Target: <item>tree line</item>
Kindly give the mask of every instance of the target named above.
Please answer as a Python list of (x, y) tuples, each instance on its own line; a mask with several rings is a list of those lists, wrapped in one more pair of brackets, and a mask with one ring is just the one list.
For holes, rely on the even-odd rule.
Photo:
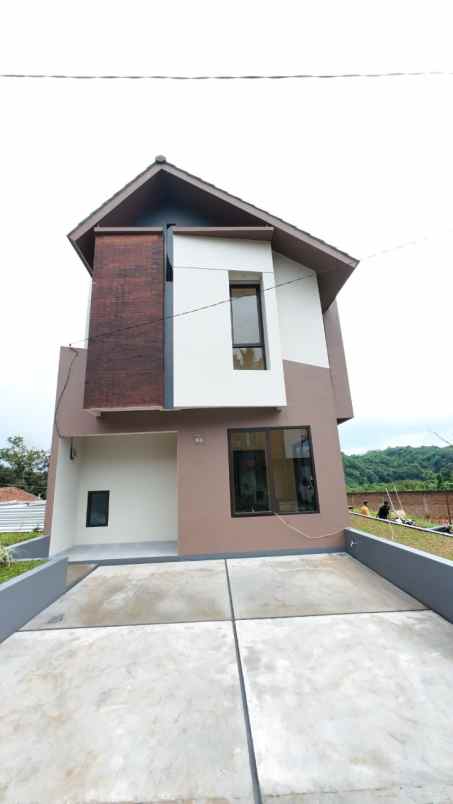
[(369, 451), (362, 455), (342, 455), (347, 487), (348, 491), (384, 491), (386, 486), (396, 486), (399, 491), (420, 490), (453, 490), (453, 446), (440, 447), (431, 446), (412, 447), (408, 446)]
[(42, 498), (46, 498), (49, 460), (49, 452), (28, 447), (23, 437), (19, 435), (8, 437), (6, 447), (0, 449), (0, 487), (13, 486), (22, 489)]
[[(348, 491), (384, 491), (386, 487), (396, 486), (399, 491), (412, 490), (453, 490), (453, 446), (440, 447), (434, 446), (411, 447), (407, 446), (370, 451), (362, 455), (342, 455), (347, 487)], [(49, 452), (28, 447), (23, 437), (19, 435), (8, 437), (6, 447), (0, 449), (0, 486), (16, 486), (44, 498), (46, 497), (49, 459)]]

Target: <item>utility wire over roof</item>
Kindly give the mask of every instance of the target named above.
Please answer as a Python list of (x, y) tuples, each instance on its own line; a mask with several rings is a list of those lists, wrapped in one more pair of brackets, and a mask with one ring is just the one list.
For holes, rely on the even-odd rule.
[(326, 80), (349, 79), (370, 79), (416, 77), (444, 77), (453, 76), (453, 71), (439, 70), (429, 70), (427, 71), (400, 71), (348, 73), (310, 73), (288, 74), (249, 74), (232, 75), (213, 74), (179, 75), (139, 74), (72, 74), (50, 73), (6, 73), (0, 74), (0, 79), (41, 79), (52, 80), (56, 79), (81, 80), (146, 80), (169, 81), (186, 81), (263, 80)]

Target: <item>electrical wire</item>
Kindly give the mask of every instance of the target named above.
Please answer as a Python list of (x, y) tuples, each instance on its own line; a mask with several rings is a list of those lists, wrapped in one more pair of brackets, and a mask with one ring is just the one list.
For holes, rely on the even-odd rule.
[[(87, 338), (76, 341), (71, 341), (69, 345), (70, 349), (75, 344), (88, 343), (92, 343), (110, 336), (139, 327), (152, 324), (162, 323), (166, 321), (213, 308), (226, 304), (231, 304), (231, 298), (227, 298), (216, 302), (165, 316), (155, 319), (147, 319), (141, 322), (118, 328), (102, 334), (94, 336), (88, 336)], [(263, 293), (272, 290), (289, 285), (304, 279), (311, 279), (313, 275), (304, 275), (288, 281), (277, 283), (271, 286), (262, 289)]]
[(83, 80), (141, 80), (164, 81), (220, 81), (231, 80), (235, 81), (278, 80), (327, 80), (350, 79), (371, 79), (417, 77), (453, 77), (453, 70), (428, 70), (426, 71), (407, 71), (332, 73), (267, 74), (253, 74), (228, 75), (217, 74), (177, 75), (141, 74), (72, 74), (50, 73), (0, 73), (0, 79)]
[[(227, 303), (231, 303), (231, 299), (227, 298), (214, 303), (167, 316), (156, 319), (148, 319), (140, 323), (116, 329), (98, 336), (92, 336), (78, 341), (75, 343), (89, 343), (109, 337), (120, 332), (127, 331), (136, 327), (161, 323), (167, 320), (191, 314), (216, 307)], [(62, 400), (70, 379), (74, 363), (79, 355), (79, 351), (70, 342), (69, 347), (73, 352), (73, 356), (68, 368), (63, 386), (56, 402), (54, 418), (54, 426), (59, 438), (63, 437), (59, 427), (58, 419), (58, 415)], [(303, 279), (308, 279), (313, 277), (310, 275), (305, 275), (291, 280), (273, 285), (263, 289), (263, 293), (276, 288), (292, 284)], [(140, 357), (142, 354), (136, 354), (135, 357)]]
[(79, 355), (79, 351), (71, 346), (69, 346), (73, 353), (72, 359), (67, 372), (64, 383), (56, 403), (54, 417), (54, 426), (59, 438), (63, 437), (59, 427), (58, 418), (58, 414), (64, 394), (69, 382), (73, 366), (75, 361)]
[[(56, 404), (54, 418), (54, 425), (58, 435), (61, 439), (62, 435), (58, 423), (58, 412), (66, 389), (69, 382), (74, 363), (79, 354), (78, 350), (74, 348), (73, 344), (89, 343), (106, 338), (124, 331), (128, 331), (137, 327), (162, 323), (168, 320), (213, 308), (227, 303), (231, 303), (231, 299), (227, 298), (214, 303), (156, 319), (151, 319), (124, 327), (118, 328), (109, 332), (72, 342), (68, 345), (74, 354), (68, 369), (64, 383)], [(435, 235), (429, 235), (427, 236), (403, 243), (362, 257), (361, 261), (374, 258), (382, 254), (387, 254), (414, 244), (423, 240), (426, 240)], [(295, 283), (304, 279), (311, 279), (313, 275), (309, 274), (284, 282), (276, 284), (267, 288), (262, 288), (264, 292)], [(180, 266), (187, 269), (199, 269), (195, 266)], [(141, 357), (141, 353), (134, 356)]]
[(453, 231), (453, 226), (447, 226), (436, 232), (431, 233), (418, 238), (403, 242), (387, 248), (379, 250), (361, 257), (359, 262), (363, 262), (366, 260), (370, 260), (380, 256), (388, 254), (429, 240), (441, 234)]
[[(140, 322), (116, 329), (100, 335), (92, 336), (75, 341), (71, 341), (69, 345), (70, 347), (76, 344), (92, 343), (97, 340), (105, 338), (115, 334), (149, 324), (156, 323), (161, 323), (170, 319), (187, 315), (231, 302), (230, 297), (211, 304), (191, 309), (157, 319)], [(359, 258), (359, 262), (373, 259), (379, 256), (388, 254), (409, 247), (436, 237), (440, 233), (438, 232), (408, 241), (403, 242), (394, 246), (367, 254)], [(267, 288), (263, 288), (263, 292), (281, 287), (306, 279), (312, 279), (312, 274), (306, 274), (288, 281), (276, 284)], [(197, 266), (175, 266), (175, 270), (224, 270), (224, 267), (220, 268), (204, 268)], [(441, 232), (453, 231), (453, 227), (444, 227)], [(245, 268), (237, 268), (233, 269), (245, 271)]]
[(453, 447), (453, 443), (449, 441), (435, 431), (431, 430), (432, 434), (436, 436), (437, 438), (443, 442), (448, 446)]
[(289, 529), (294, 531), (306, 539), (315, 541), (320, 540), (334, 536), (338, 536), (339, 530), (337, 529), (336, 531), (324, 534), (314, 536), (302, 531), (294, 526), (285, 521), (281, 515), (274, 511), (273, 514)]
[[(231, 303), (231, 299), (227, 298), (214, 303), (167, 316), (164, 316), (157, 319), (151, 319), (128, 326), (116, 329), (98, 336), (90, 336), (75, 343), (89, 343), (109, 337), (120, 332), (127, 331), (137, 327), (161, 323), (167, 320), (191, 314), (216, 307), (227, 303)], [(70, 379), (74, 363), (79, 355), (79, 351), (73, 346), (73, 341), (68, 346), (73, 352), (73, 356), (67, 370), (65, 380), (55, 406), (54, 421), (54, 426), (59, 438), (63, 437), (59, 426), (58, 415), (62, 400)], [(263, 293), (276, 288), (292, 284), (303, 279), (307, 279), (312, 278), (312, 274), (306, 275), (284, 282), (273, 285), (263, 289)], [(142, 354), (136, 354), (135, 357), (140, 357)]]

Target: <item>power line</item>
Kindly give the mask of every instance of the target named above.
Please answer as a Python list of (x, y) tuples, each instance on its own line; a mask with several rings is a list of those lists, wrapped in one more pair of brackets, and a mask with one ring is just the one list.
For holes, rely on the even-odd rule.
[[(157, 319), (144, 321), (123, 327), (95, 336), (89, 336), (86, 338), (75, 341), (71, 341), (69, 345), (71, 347), (75, 344), (91, 343), (97, 340), (105, 338), (115, 334), (152, 323), (161, 323), (167, 320), (188, 315), (197, 312), (231, 302), (230, 297), (211, 304), (191, 309)], [(436, 237), (438, 232), (398, 244), (360, 257), (359, 263), (365, 261), (409, 247)], [(276, 284), (267, 288), (263, 288), (263, 292), (274, 289), (300, 281), (304, 279), (312, 279), (312, 274), (296, 277), (295, 279), (285, 282)], [(220, 268), (205, 268), (197, 266), (175, 266), (175, 270), (224, 270), (224, 267)], [(446, 227), (440, 231), (445, 232), (452, 231), (453, 227)], [(246, 270), (243, 268), (237, 268), (233, 270)], [(270, 271), (261, 273), (272, 273)]]
[[(148, 319), (140, 323), (116, 329), (98, 336), (93, 336), (77, 341), (77, 343), (92, 342), (110, 336), (114, 334), (141, 326), (157, 324), (168, 320), (209, 309), (231, 302), (231, 298), (227, 298), (214, 303), (178, 313), (156, 319)], [(71, 343), (69, 346), (73, 353), (72, 358), (67, 370), (64, 382), (56, 403), (54, 417), (54, 426), (59, 438), (63, 437), (59, 427), (58, 418), (58, 414), (64, 394), (69, 383), (72, 371), (75, 361), (79, 355), (79, 351)], [(264, 292), (295, 283), (304, 279), (312, 278), (312, 274), (299, 277), (295, 279), (280, 283), (274, 285), (263, 289)], [(140, 357), (140, 353), (133, 356)]]
[(440, 440), (450, 447), (453, 447), (453, 443), (444, 438), (444, 437), (435, 431), (431, 429), (431, 433), (437, 437)]
[[(231, 304), (231, 298), (226, 298), (213, 303), (155, 319), (147, 319), (141, 322), (118, 328), (102, 334), (81, 339), (77, 341), (72, 341), (69, 345), (70, 349), (75, 344), (88, 343), (92, 343), (110, 336), (142, 326), (153, 324), (162, 323), (166, 321), (209, 309), (225, 304)], [(264, 293), (305, 279), (312, 279), (312, 274), (298, 277), (294, 279), (279, 283), (262, 289)]]
[[(151, 319), (127, 326), (118, 328), (109, 332), (96, 336), (92, 336), (70, 343), (69, 346), (73, 353), (72, 359), (67, 371), (64, 383), (55, 406), (54, 423), (55, 428), (59, 437), (63, 437), (58, 424), (58, 412), (71, 375), (73, 366), (76, 359), (79, 355), (79, 351), (72, 344), (91, 343), (121, 332), (126, 331), (142, 326), (162, 323), (168, 320), (184, 316), (219, 306), (227, 303), (231, 303), (231, 299), (228, 298), (206, 305), (156, 319)], [(383, 254), (387, 254), (414, 244), (435, 235), (429, 235), (427, 236), (403, 243), (362, 257), (361, 260), (371, 259)], [(284, 282), (276, 284), (267, 288), (263, 288), (263, 292), (265, 292), (303, 280), (312, 278), (312, 273)], [(181, 266), (186, 269), (191, 269), (204, 270), (195, 266)], [(138, 357), (142, 356), (140, 353), (133, 356)]]
[(360, 258), (360, 261), (369, 260), (399, 250), (427, 241), (439, 235), (453, 230), (452, 226), (444, 227), (439, 231), (408, 241), (403, 242), (394, 246), (365, 255)]
[(76, 359), (79, 355), (79, 351), (75, 349), (71, 346), (68, 347), (73, 351), (73, 356), (66, 375), (64, 383), (55, 406), (54, 421), (54, 426), (59, 438), (63, 437), (60, 430), (58, 422), (58, 412), (66, 389), (69, 382), (73, 366)]
[(50, 73), (6, 73), (0, 74), (0, 79), (83, 80), (141, 80), (164, 81), (220, 81), (231, 80), (235, 81), (276, 80), (326, 80), (349, 79), (369, 79), (415, 77), (453, 77), (453, 71), (445, 70), (429, 70), (427, 71), (406, 71), (335, 73), (268, 74), (251, 74), (229, 75), (215, 74), (179, 75), (139, 74), (72, 74)]

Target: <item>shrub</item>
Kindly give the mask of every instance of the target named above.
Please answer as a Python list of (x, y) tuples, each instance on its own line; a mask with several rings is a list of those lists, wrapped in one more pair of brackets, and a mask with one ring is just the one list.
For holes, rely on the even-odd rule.
[(0, 566), (8, 566), (12, 563), (11, 561), (11, 557), (9, 551), (7, 547), (0, 544)]

